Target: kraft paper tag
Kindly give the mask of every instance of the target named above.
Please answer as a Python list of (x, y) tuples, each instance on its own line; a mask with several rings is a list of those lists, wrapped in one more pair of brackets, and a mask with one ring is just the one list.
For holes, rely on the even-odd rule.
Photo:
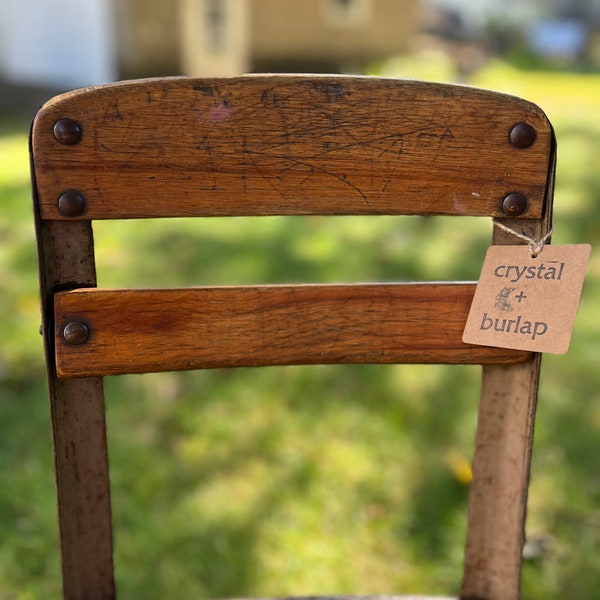
[(462, 338), (467, 343), (532, 351), (562, 354), (567, 351), (570, 341), (591, 249), (589, 244), (576, 245), (545, 246), (537, 257), (533, 258), (527, 246), (493, 246), (488, 249)]

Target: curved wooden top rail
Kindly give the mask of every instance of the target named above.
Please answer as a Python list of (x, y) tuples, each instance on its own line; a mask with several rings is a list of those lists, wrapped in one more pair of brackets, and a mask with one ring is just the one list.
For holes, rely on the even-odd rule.
[[(32, 148), (42, 219), (102, 219), (183, 216), (286, 214), (426, 214), (507, 216), (502, 209), (503, 199), (513, 191), (525, 196), (528, 208), (518, 217), (532, 220), (542, 217), (552, 143), (552, 129), (539, 107), (514, 97), (466, 87), (401, 80), (362, 77), (268, 76), (219, 79), (172, 78), (121, 83), (69, 93), (47, 103), (39, 112), (33, 125)], [(515, 124), (531, 126), (516, 144), (509, 138)]]

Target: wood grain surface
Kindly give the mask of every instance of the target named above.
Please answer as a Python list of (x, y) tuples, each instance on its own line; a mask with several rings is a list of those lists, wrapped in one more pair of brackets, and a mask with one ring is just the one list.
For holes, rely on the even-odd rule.
[(61, 547), (61, 564), (63, 579), (63, 595), (66, 600), (86, 598), (113, 600), (115, 593), (113, 570), (111, 513), (105, 420), (105, 409), (102, 378), (60, 379), (57, 375), (54, 359), (54, 336), (51, 331), (53, 298), (56, 289), (75, 286), (96, 286), (96, 276), (92, 230), (91, 224), (83, 221), (74, 222), (44, 221), (40, 218), (34, 187), (34, 209), (39, 258), (40, 293), (42, 308), (42, 329), (44, 336), (57, 496), (57, 506)]
[[(539, 107), (514, 97), (466, 87), (401, 80), (359, 77), (251, 76), (241, 78), (204, 80), (180, 78), (136, 81), (74, 92), (47, 103), (40, 111), (33, 126), (33, 153), (43, 219), (103, 219), (170, 216), (289, 214), (425, 214), (505, 216), (501, 209), (503, 197), (516, 190), (527, 198), (527, 209), (520, 217), (530, 220), (541, 217), (547, 180), (552, 130)], [(66, 118), (76, 121), (82, 130), (79, 143), (61, 144), (52, 136), (55, 121)], [(83, 213), (65, 218), (56, 205), (61, 193), (75, 190), (86, 200)], [(517, 149), (508, 140), (513, 125), (526, 122), (537, 131), (533, 145)]]
[[(522, 362), (531, 356), (526, 352), (464, 344), (461, 338), (474, 289), (472, 284), (365, 284), (361, 285), (322, 285), (195, 288), (175, 290), (118, 290), (86, 289), (58, 293), (55, 300), (56, 352), (57, 370), (62, 377), (219, 367), (300, 364), (356, 363), (465, 363), (469, 364)], [(73, 321), (84, 322), (90, 331), (89, 339), (79, 346), (64, 341), (63, 327)]]

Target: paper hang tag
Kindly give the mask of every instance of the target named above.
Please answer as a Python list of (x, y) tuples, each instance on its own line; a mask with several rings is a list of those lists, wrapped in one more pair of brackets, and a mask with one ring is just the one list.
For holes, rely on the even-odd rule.
[(545, 246), (539, 255), (533, 259), (527, 246), (493, 246), (488, 249), (462, 338), (467, 343), (540, 352), (562, 354), (567, 351), (570, 341), (591, 249), (589, 244), (576, 245)]

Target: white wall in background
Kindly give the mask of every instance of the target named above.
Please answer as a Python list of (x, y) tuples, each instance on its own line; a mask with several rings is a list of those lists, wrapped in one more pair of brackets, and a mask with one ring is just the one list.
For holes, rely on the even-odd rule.
[(1, 0), (0, 5), (0, 78), (10, 82), (61, 87), (75, 87), (112, 81), (116, 76), (116, 65), (113, 38), (114, 26), (111, 0)]

